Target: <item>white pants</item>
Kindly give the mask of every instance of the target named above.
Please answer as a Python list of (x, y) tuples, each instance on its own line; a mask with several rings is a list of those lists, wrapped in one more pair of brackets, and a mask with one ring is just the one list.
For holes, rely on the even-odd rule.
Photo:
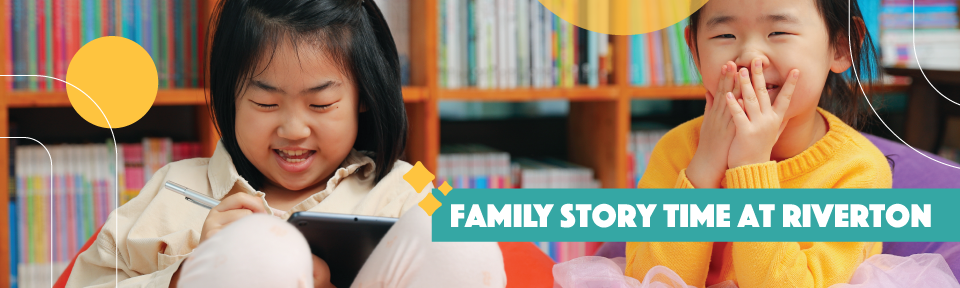
[[(291, 225), (278, 218), (262, 214), (255, 214), (232, 223), (197, 247), (182, 265), (177, 287), (313, 287), (312, 260), (309, 247), (303, 236)], [(383, 238), (357, 276), (352, 287), (506, 287), (506, 282), (502, 255), (497, 242), (431, 242), (431, 219), (418, 207), (413, 207), (402, 216)]]

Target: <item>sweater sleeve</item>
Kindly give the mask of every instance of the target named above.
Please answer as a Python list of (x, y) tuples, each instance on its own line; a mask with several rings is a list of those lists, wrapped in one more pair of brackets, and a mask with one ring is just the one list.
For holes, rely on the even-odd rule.
[(649, 270), (656, 266), (664, 266), (674, 271), (683, 279), (686, 284), (702, 288), (705, 287), (710, 265), (713, 242), (628, 242), (626, 247), (627, 265), (625, 274), (642, 281)]
[(739, 286), (743, 288), (762, 287), (828, 287), (834, 284), (847, 282), (855, 270), (866, 258), (875, 254), (879, 254), (881, 245), (874, 242), (734, 242), (732, 253), (736, 276)]
[(780, 184), (777, 163), (774, 161), (768, 161), (768, 162), (737, 167), (729, 169), (725, 172), (725, 187), (730, 189), (747, 188), (780, 188)]

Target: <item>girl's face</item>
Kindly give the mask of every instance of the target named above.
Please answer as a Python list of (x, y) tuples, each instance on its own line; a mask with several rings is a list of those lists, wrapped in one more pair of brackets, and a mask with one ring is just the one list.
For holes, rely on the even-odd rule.
[(800, 70), (801, 74), (789, 108), (784, 118), (788, 119), (805, 112), (814, 111), (817, 105), (829, 71), (837, 73), (845, 71), (850, 65), (848, 47), (836, 51), (830, 44), (828, 30), (813, 0), (711, 0), (701, 10), (696, 42), (700, 48), (698, 65), (705, 87), (714, 94), (721, 75), (720, 67), (731, 60), (739, 67), (750, 68), (751, 61), (756, 58), (762, 59), (764, 77), (773, 104), (790, 71), (795, 68)]
[(308, 44), (298, 45), (297, 50), (287, 41), (282, 41), (272, 58), (267, 55), (257, 66), (254, 74), (247, 84), (242, 95), (236, 99), (236, 136), (241, 150), (257, 169), (266, 176), (267, 183), (293, 191), (320, 187), (348, 155), (356, 139), (360, 108), (358, 92), (350, 76), (345, 74), (325, 53)]

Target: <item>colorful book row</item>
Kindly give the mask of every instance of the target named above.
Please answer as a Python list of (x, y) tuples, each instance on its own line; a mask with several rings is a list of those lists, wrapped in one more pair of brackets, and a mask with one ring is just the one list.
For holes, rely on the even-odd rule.
[(50, 275), (58, 276), (96, 230), (105, 223), (109, 215), (115, 208), (136, 196), (155, 171), (151, 167), (165, 165), (171, 161), (199, 157), (199, 143), (172, 143), (169, 138), (145, 138), (142, 143), (118, 144), (115, 151), (111, 140), (104, 144), (58, 145), (44, 147), (33, 145), (14, 146), (14, 183), (11, 224), (11, 237), (15, 253), (11, 253), (14, 277), (18, 287), (50, 287)]
[(599, 86), (607, 84), (612, 72), (612, 51), (608, 35), (582, 29), (556, 16), (536, 0), (439, 0), (439, 86), (446, 88), (476, 87), (485, 89), (527, 87), (571, 87), (577, 85)]
[(676, 24), (663, 29), (645, 34), (629, 35), (628, 70), (628, 79), (633, 86), (645, 86), (696, 85), (700, 83), (699, 73), (695, 66), (684, 36), (684, 31), (688, 23), (688, 20), (682, 20)]
[[(199, 70), (202, 60), (202, 35), (198, 21), (198, 0), (114, 0), (82, 1), (60, 0), (12, 0), (9, 7), (2, 7), (11, 11), (11, 39), (3, 39), (2, 43), (10, 43), (9, 55), (2, 55), (9, 64), (4, 74), (31, 75), (43, 75), (64, 79), (71, 59), (84, 44), (104, 36), (120, 36), (138, 43), (150, 54), (157, 67), (160, 88), (189, 87), (199, 87)], [(33, 77), (16, 77), (4, 86), (9, 89), (40, 90), (46, 91), (65, 90), (65, 84), (52, 79)]]

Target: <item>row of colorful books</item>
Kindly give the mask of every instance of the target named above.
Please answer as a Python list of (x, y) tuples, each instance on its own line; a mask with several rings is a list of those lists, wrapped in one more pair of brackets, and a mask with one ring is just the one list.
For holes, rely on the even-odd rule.
[(700, 84), (700, 78), (684, 36), (684, 31), (688, 24), (688, 20), (683, 20), (675, 24), (654, 32), (629, 36), (628, 79), (632, 85), (641, 86), (690, 85)]
[(600, 182), (594, 178), (594, 171), (590, 168), (564, 161), (552, 158), (541, 159), (537, 160), (526, 158), (518, 158), (512, 165), (511, 170), (514, 178), (519, 180), (515, 185), (516, 188), (601, 188)]
[(486, 146), (473, 144), (464, 144), (462, 145), (445, 145), (441, 147), (441, 153), (438, 158), (437, 184), (447, 183), (453, 188), (513, 188), (510, 170), (511, 166), (509, 153), (497, 150)]
[(912, 29), (915, 27), (918, 29), (931, 29), (954, 28), (958, 26), (957, 3), (955, 0), (945, 0), (917, 1), (914, 5), (914, 1), (894, 0), (885, 0), (882, 4), (880, 19), (881, 25), (883, 29)]
[(555, 262), (559, 263), (575, 259), (579, 257), (595, 255), (599, 248), (602, 246), (603, 242), (534, 242), (535, 245)]
[(628, 159), (627, 168), (627, 187), (637, 187), (638, 183), (645, 171), (652, 152), (657, 143), (668, 130), (638, 130), (631, 132), (628, 138), (627, 149), (627, 155)]
[[(184, 158), (199, 157), (199, 145), (195, 143), (171, 143), (168, 138), (145, 138), (142, 143), (126, 144), (117, 144), (115, 149), (112, 141), (102, 144), (58, 145), (43, 147), (35, 145), (21, 145), (14, 148), (14, 176), (13, 205), (11, 221), (12, 257), (16, 287), (51, 287), (50, 276), (56, 278), (98, 228), (103, 225), (114, 208), (135, 197), (156, 170), (151, 168), (164, 165), (174, 160), (173, 155)], [(122, 163), (119, 170), (116, 163)]]
[(536, 0), (439, 0), (439, 56), (439, 81), (441, 87), (450, 88), (471, 87), (486, 88), (543, 87), (571, 87), (575, 85), (606, 85), (612, 71), (612, 51), (608, 35), (594, 32), (580, 28), (558, 17)]
[[(882, 31), (880, 42), (883, 65), (889, 67), (914, 68), (920, 68), (932, 70), (960, 70), (960, 54), (955, 52), (960, 50), (960, 31), (958, 27), (957, 2), (953, 0), (931, 0), (923, 1), (883, 0), (881, 9), (880, 24)], [(915, 22), (916, 29), (912, 28)]]
[[(9, 64), (5, 74), (30, 75), (45, 75), (65, 79), (70, 60), (84, 44), (104, 36), (121, 36), (140, 44), (151, 56), (157, 67), (160, 88), (183, 87), (199, 87), (199, 70), (202, 59), (202, 34), (198, 25), (198, 0), (125, 0), (79, 1), (57, 0), (11, 0), (9, 6), (1, 9), (11, 11), (11, 38), (1, 40), (9, 46), (9, 55), (2, 55)], [(65, 84), (52, 79), (32, 77), (17, 77), (8, 83), (7, 89), (46, 90), (65, 90)]]

